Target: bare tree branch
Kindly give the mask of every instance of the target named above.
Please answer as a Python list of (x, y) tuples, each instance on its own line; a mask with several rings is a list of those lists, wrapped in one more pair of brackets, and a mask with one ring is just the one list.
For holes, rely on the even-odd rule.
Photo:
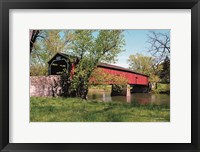
[(29, 35), (30, 41), (30, 53), (31, 53), (35, 42), (40, 32), (40, 30), (30, 30), (30, 37)]
[(153, 56), (160, 60), (159, 62), (163, 61), (166, 57), (169, 57), (170, 53), (170, 38), (169, 33), (157, 33), (154, 31), (152, 31), (148, 36), (148, 41), (147, 41), (150, 45), (149, 49), (148, 50), (151, 54)]

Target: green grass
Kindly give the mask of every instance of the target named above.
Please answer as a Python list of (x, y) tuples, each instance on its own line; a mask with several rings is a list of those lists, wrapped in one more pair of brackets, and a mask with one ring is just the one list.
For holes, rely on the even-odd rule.
[(90, 84), (89, 89), (91, 92), (99, 90), (97, 91), (111, 91), (111, 87), (113, 86), (110, 85), (91, 85)]
[(77, 98), (60, 98), (34, 97), (30, 97), (30, 121), (33, 122), (170, 122), (170, 111), (168, 106), (162, 106), (150, 104), (151, 105), (140, 105), (136, 102), (131, 103), (113, 102), (100, 102), (93, 100), (84, 100)]

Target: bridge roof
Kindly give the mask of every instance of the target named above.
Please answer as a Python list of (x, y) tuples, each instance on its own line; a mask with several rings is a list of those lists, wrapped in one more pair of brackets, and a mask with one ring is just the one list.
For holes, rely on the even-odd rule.
[[(56, 53), (48, 62), (49, 65), (53, 60), (55, 60), (56, 55), (57, 56), (61, 56), (67, 59), (71, 58), (69, 59), (74, 60), (78, 59), (73, 56), (63, 53)], [(72, 60), (71, 62), (73, 62)]]
[(142, 74), (131, 70), (127, 68), (125, 68), (118, 66), (105, 63), (100, 63), (96, 66), (99, 67), (111, 69), (122, 71), (136, 74), (141, 75), (148, 77), (150, 76), (143, 74)]

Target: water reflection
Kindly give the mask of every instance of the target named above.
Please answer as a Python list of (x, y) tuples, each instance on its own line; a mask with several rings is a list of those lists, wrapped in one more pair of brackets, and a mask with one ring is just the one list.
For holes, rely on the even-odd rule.
[(170, 96), (165, 94), (153, 94), (147, 93), (149, 94), (143, 93), (135, 93), (128, 97), (124, 96), (110, 96), (110, 91), (102, 91), (97, 90), (97, 91), (92, 90), (94, 91), (89, 91), (88, 95), (88, 99), (96, 99), (103, 102), (127, 102), (129, 103), (134, 102), (138, 102), (140, 104), (150, 104), (165, 105), (169, 105), (170, 103)]

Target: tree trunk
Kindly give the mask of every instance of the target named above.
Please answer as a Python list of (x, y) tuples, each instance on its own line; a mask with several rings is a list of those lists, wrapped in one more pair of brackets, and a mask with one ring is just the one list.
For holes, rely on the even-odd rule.
[(70, 84), (71, 86), (70, 75), (69, 74), (63, 73), (61, 76), (61, 81), (62, 91), (62, 95), (63, 97), (67, 97), (71, 96), (70, 93)]
[(87, 100), (88, 88), (88, 87), (84, 89), (83, 95), (83, 99)]
[(38, 36), (40, 31), (38, 30), (30, 30), (30, 37), (29, 35), (30, 43), (30, 53), (31, 53), (35, 42)]
[(157, 88), (158, 82), (155, 82), (155, 88), (157, 91)]

